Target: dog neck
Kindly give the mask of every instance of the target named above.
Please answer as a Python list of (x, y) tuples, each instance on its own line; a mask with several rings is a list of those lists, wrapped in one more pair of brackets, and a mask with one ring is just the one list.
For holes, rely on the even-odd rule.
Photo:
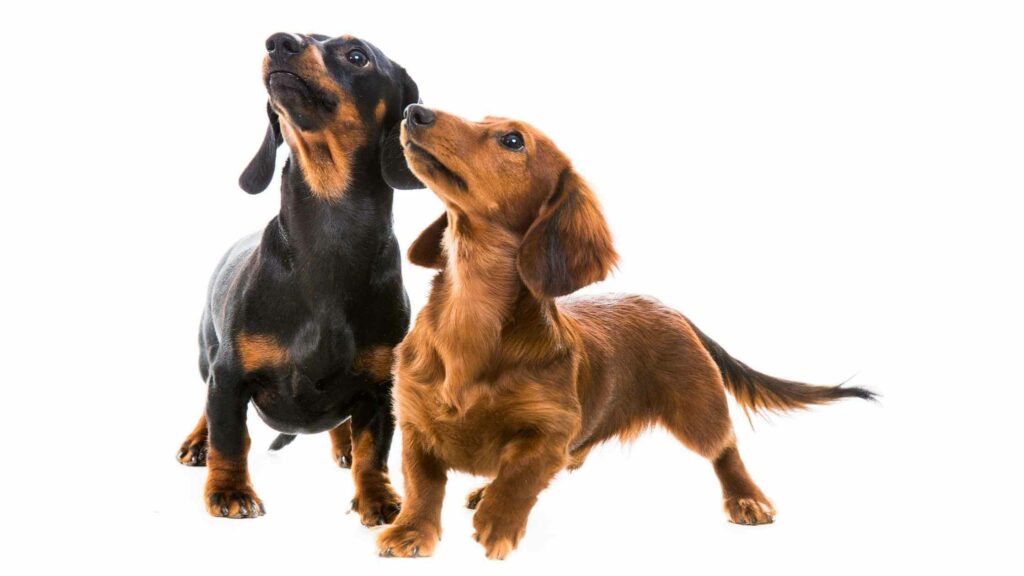
[(306, 276), (312, 284), (335, 281), (339, 273), (354, 278), (371, 271), (383, 244), (394, 237), (392, 222), (393, 191), (381, 178), (379, 164), (370, 162), (368, 167), (356, 166), (346, 187), (335, 199), (327, 200), (313, 193), (299, 162), (293, 156), (287, 162), (282, 174), (281, 205), (277, 221), (277, 251), (287, 262), (294, 273)]
[[(280, 123), (282, 134), (290, 149), (290, 158), (294, 165), (300, 169), (308, 190), (317, 198), (327, 201), (338, 201), (351, 188), (359, 172), (356, 165), (357, 157), (362, 156), (369, 140), (366, 128), (354, 107), (342, 107), (334, 126), (329, 129), (310, 131), (302, 131), (286, 120)], [(376, 158), (376, 153), (370, 156)]]
[(517, 271), (516, 262), (521, 236), (489, 225), (476, 225), (455, 210), (448, 210), (449, 225), (446, 232), (447, 265), (432, 295), (435, 334), (438, 344), (438, 352), (445, 365), (445, 379), (441, 392), (442, 401), (462, 413), (472, 403), (474, 396), (487, 391), (473, 383), (490, 381), (515, 346), (503, 346), (516, 324), (549, 327), (553, 341), (557, 340), (560, 323), (554, 301), (536, 299), (525, 287)]

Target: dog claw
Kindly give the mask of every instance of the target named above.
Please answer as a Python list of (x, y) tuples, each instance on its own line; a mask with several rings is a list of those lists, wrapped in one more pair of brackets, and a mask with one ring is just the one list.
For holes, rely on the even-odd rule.
[(265, 514), (265, 507), (256, 495), (249, 489), (236, 490), (210, 493), (207, 497), (207, 509), (210, 515), (217, 517), (246, 519), (251, 518), (257, 518)]

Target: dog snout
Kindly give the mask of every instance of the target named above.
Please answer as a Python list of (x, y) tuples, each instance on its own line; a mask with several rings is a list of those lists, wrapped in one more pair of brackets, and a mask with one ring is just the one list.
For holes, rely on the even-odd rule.
[(436, 122), (436, 114), (430, 109), (418, 104), (411, 104), (405, 109), (404, 114), (406, 119), (411, 125), (419, 127), (430, 127)]
[(271, 35), (266, 41), (266, 49), (271, 58), (278, 61), (284, 61), (295, 55), (300, 53), (305, 47), (306, 43), (305, 39), (294, 34), (281, 32)]

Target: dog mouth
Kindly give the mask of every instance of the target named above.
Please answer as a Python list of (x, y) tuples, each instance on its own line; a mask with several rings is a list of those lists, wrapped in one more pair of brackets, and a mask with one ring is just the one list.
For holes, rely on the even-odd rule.
[(422, 161), (425, 166), (432, 176), (439, 175), (449, 181), (456, 187), (464, 191), (469, 189), (464, 179), (442, 162), (425, 148), (417, 144), (409, 137), (406, 144), (406, 149), (416, 158)]
[(312, 89), (303, 77), (291, 71), (278, 69), (280, 70), (270, 70), (267, 74), (267, 84), (269, 89), (280, 88), (284, 88), (292, 90), (299, 88), (303, 89), (308, 92)]

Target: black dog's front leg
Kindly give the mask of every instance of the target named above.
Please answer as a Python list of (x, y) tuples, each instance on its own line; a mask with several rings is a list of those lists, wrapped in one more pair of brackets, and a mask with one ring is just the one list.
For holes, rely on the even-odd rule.
[(391, 523), (400, 511), (401, 502), (389, 479), (387, 462), (395, 427), (395, 419), (392, 411), (391, 390), (393, 381), (389, 380), (375, 384), (373, 390), (360, 399), (353, 412), (352, 419), (353, 453), (352, 472), (356, 490), (352, 503), (352, 508), (360, 514), (362, 525), (373, 526)]
[(210, 378), (206, 411), (209, 433), (209, 447), (207, 460), (208, 474), (205, 489), (205, 499), (208, 512), (215, 517), (250, 518), (262, 516), (266, 510), (251, 485), (247, 464), (247, 457), (250, 441), (246, 425), (246, 415), (249, 399), (240, 379), (233, 370), (218, 370), (215, 366)]

